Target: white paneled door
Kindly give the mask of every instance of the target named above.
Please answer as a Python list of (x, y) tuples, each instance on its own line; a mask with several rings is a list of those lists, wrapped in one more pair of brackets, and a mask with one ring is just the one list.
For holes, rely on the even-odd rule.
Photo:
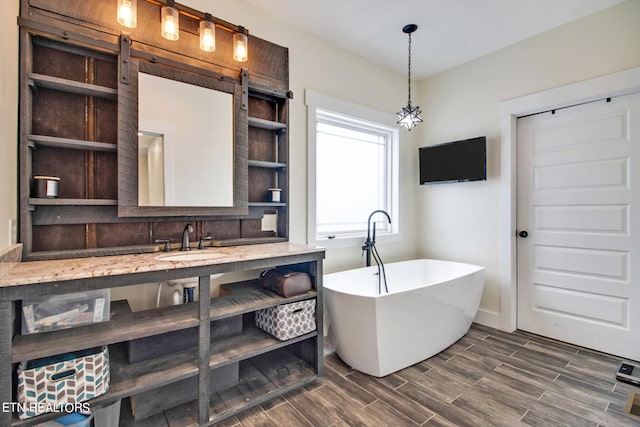
[(517, 122), (517, 154), (518, 312), (517, 316), (519, 329), (640, 361), (640, 94), (633, 94), (521, 118)]

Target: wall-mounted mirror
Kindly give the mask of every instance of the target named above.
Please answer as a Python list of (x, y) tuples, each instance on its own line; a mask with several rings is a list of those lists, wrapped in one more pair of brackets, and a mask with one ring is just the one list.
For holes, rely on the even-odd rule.
[(233, 139), (233, 94), (209, 89), (144, 73), (139, 73), (138, 84), (138, 206), (176, 206), (233, 207)]
[[(247, 211), (247, 134), (240, 129), (246, 128), (246, 111), (241, 109), (241, 85), (159, 65), (132, 60), (131, 63), (138, 71), (128, 84), (120, 84), (121, 136), (118, 154), (119, 194), (119, 216), (186, 216), (245, 215)], [(127, 117), (125, 111), (129, 111), (131, 116)]]

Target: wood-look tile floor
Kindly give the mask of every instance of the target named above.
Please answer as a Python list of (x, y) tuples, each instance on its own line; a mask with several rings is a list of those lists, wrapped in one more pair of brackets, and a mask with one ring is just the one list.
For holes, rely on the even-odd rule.
[(640, 388), (616, 381), (615, 374), (621, 359), (522, 332), (507, 333), (475, 324), (463, 338), (440, 354), (408, 368), (382, 378), (374, 378), (351, 369), (334, 354), (325, 356), (325, 374), (310, 387), (295, 391), (219, 423), (221, 427), (276, 426), (280, 427), (299, 426), (474, 426), (640, 426), (640, 420), (624, 414), (624, 407), (630, 391), (640, 392)]

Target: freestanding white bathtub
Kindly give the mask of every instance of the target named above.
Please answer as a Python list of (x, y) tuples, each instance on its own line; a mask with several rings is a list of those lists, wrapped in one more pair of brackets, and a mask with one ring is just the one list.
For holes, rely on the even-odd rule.
[(470, 264), (426, 259), (414, 260), (385, 264), (388, 292), (382, 283), (382, 294), (378, 293), (378, 267), (373, 266), (324, 275), (325, 302), (329, 317), (329, 338), (334, 343), (338, 356), (354, 369), (378, 377), (382, 377), (426, 359), (442, 351), (466, 334), (477, 312), (484, 285), (484, 268)]

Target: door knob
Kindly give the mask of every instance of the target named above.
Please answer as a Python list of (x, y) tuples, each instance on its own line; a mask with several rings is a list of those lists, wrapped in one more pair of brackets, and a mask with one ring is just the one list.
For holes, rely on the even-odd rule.
[(528, 236), (528, 232), (525, 230), (523, 230), (518, 233), (519, 237), (523, 238), (527, 238)]

